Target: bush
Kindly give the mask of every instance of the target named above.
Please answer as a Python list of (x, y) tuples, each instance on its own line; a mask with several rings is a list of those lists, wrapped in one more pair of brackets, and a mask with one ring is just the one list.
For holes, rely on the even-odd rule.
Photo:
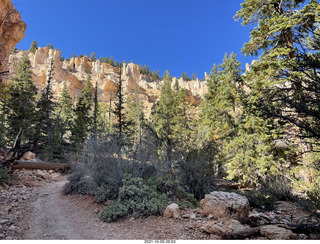
[[(133, 177), (129, 174), (125, 174), (123, 181), (123, 185), (120, 190), (118, 199), (110, 205), (104, 209), (100, 217), (101, 221), (109, 222), (117, 220), (117, 219), (125, 216), (131, 214), (135, 217), (143, 216), (158, 215), (163, 213), (168, 204), (175, 202), (182, 208), (191, 208), (198, 207), (199, 204), (192, 194), (187, 193), (183, 188), (177, 185), (170, 180), (166, 184), (162, 181), (165, 179), (164, 175), (144, 180), (139, 177)], [(163, 192), (167, 190), (169, 192)], [(172, 194), (174, 190), (175, 194)]]
[(179, 181), (186, 191), (194, 195), (198, 200), (202, 199), (205, 195), (212, 191), (217, 189), (215, 182), (215, 175), (216, 173), (214, 169), (214, 163), (212, 163), (213, 159), (211, 158), (213, 153), (212, 154), (213, 149), (205, 148), (205, 150), (199, 151), (197, 150), (189, 152), (185, 160), (179, 163)]
[(269, 209), (276, 200), (277, 199), (273, 196), (267, 195), (263, 193), (259, 192), (259, 190), (252, 190), (252, 191), (245, 193), (244, 196), (246, 196), (249, 202), (250, 207), (260, 208)]
[(248, 198), (250, 206), (260, 208), (268, 208), (272, 207), (273, 203), (280, 200), (287, 201), (292, 201), (296, 199), (293, 194), (293, 184), (289, 180), (289, 179), (282, 175), (273, 176), (275, 175), (266, 178), (260, 186), (254, 189), (249, 192), (243, 194)]
[(10, 177), (9, 170), (5, 168), (0, 168), (0, 185), (5, 184), (9, 184), (10, 182)]
[(307, 194), (309, 198), (312, 202), (314, 204), (319, 208), (320, 206), (320, 181), (319, 177), (309, 189), (308, 188)]
[(81, 160), (82, 162), (76, 164), (69, 178), (69, 183), (66, 185), (64, 193), (68, 194), (75, 193), (95, 195), (95, 202), (103, 202), (109, 199), (117, 199), (119, 192), (119, 188), (121, 187), (122, 173), (121, 167), (122, 161), (115, 156), (116, 146), (112, 141), (104, 141), (102, 140), (97, 143), (93, 143), (92, 141), (88, 141), (87, 146), (83, 152)]
[(275, 176), (273, 175), (268, 177), (267, 177), (265, 181), (261, 184), (261, 192), (268, 194), (272, 196), (277, 200), (291, 201), (294, 200), (293, 189), (293, 185), (288, 178), (287, 178), (283, 175), (279, 175)]
[(110, 205), (104, 209), (100, 217), (101, 221), (110, 222), (115, 220), (126, 215), (131, 214), (135, 217), (144, 216), (156, 215), (161, 214), (169, 203), (167, 196), (158, 192), (155, 185), (148, 185), (143, 179), (138, 177), (134, 178), (130, 175), (126, 174), (123, 180), (123, 185), (120, 190), (118, 199)]
[(111, 203), (108, 207), (104, 209), (100, 216), (100, 220), (106, 222), (112, 222), (125, 215), (128, 213), (128, 209), (125, 205), (118, 201)]
[(166, 194), (167, 197), (172, 201), (178, 204), (182, 209), (185, 208), (194, 208), (199, 206), (199, 202), (198, 201), (193, 194), (186, 192), (186, 190), (181, 186), (180, 182), (176, 178), (174, 174), (167, 172), (163, 171), (156, 176), (149, 179), (148, 182), (149, 185), (154, 185), (154, 186), (158, 192)]
[(69, 182), (66, 185), (64, 189), (64, 193), (67, 194), (77, 193), (84, 194), (94, 195), (97, 187), (97, 185), (93, 178), (86, 174), (86, 169), (84, 165), (79, 163), (68, 178)]

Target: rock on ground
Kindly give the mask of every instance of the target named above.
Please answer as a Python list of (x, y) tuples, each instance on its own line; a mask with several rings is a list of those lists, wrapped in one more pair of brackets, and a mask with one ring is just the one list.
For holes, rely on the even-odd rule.
[(247, 198), (238, 194), (234, 193), (218, 191), (215, 191), (205, 195), (205, 198), (200, 201), (200, 205), (203, 211), (206, 216), (212, 215), (214, 219), (215, 218), (229, 218), (237, 220), (241, 222), (245, 222), (248, 220), (249, 210), (249, 202)]
[(202, 230), (207, 233), (210, 234), (221, 236), (222, 235), (234, 232), (239, 232), (245, 230), (246, 227), (242, 225), (239, 221), (232, 219), (230, 219), (226, 221), (214, 221), (208, 222), (201, 227)]
[(175, 203), (174, 203), (170, 204), (170, 205), (166, 207), (166, 209), (164, 213), (164, 217), (171, 218), (175, 218), (175, 219), (179, 218), (180, 214), (179, 206)]
[(261, 227), (260, 231), (261, 235), (265, 236), (272, 240), (286, 240), (295, 239), (295, 234), (290, 230), (286, 229), (273, 225), (269, 225)]

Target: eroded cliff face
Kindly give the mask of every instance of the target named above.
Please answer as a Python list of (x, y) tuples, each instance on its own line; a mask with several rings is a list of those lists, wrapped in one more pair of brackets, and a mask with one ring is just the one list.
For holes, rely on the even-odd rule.
[[(55, 96), (59, 97), (65, 81), (71, 97), (75, 98), (79, 97), (88, 75), (90, 75), (93, 88), (97, 82), (98, 90), (98, 98), (100, 102), (108, 102), (115, 99), (118, 89), (119, 75), (120, 71), (118, 67), (114, 67), (108, 64), (99, 62), (99, 60), (93, 61), (86, 56), (81, 58), (75, 57), (61, 62), (60, 59), (61, 54), (59, 50), (55, 50), (44, 47), (39, 47), (35, 53), (27, 52), (32, 66), (34, 83), (40, 91), (44, 87), (46, 80), (46, 76), (51, 60), (54, 59), (53, 90)], [(122, 81), (124, 89), (123, 92), (129, 96), (136, 94), (139, 100), (143, 101), (146, 110), (149, 114), (153, 103), (159, 98), (162, 81), (154, 82), (149, 80), (146, 76), (141, 74), (138, 64), (129, 63), (122, 66)], [(186, 82), (180, 79), (173, 78), (173, 85), (177, 81), (180, 87), (185, 89), (191, 98), (191, 102), (199, 103), (207, 89), (205, 81), (195, 80)], [(10, 72), (14, 73), (15, 64), (17, 64), (25, 53), (25, 51), (21, 51), (10, 56)]]
[(11, 49), (22, 39), (24, 38), (25, 34), (26, 27), (26, 23), (21, 20), (20, 14), (14, 7), (13, 3), (9, 0), (0, 0), (0, 73), (6, 71), (8, 68), (8, 61)]

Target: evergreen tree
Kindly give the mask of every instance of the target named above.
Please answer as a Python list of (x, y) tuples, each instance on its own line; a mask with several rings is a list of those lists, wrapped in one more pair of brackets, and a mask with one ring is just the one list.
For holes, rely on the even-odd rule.
[(239, 87), (241, 85), (240, 68), (240, 63), (236, 60), (236, 55), (232, 53), (229, 57), (226, 53), (222, 64), (218, 66), (214, 66), (211, 72), (207, 83), (208, 89), (203, 106), (202, 112), (203, 124), (208, 128), (207, 135), (207, 139), (219, 139), (223, 140), (231, 136), (235, 126), (235, 121), (237, 117), (236, 105), (237, 103)]
[(90, 58), (92, 61), (96, 61), (96, 57), (95, 52), (92, 52), (90, 56)]
[(156, 105), (154, 110), (152, 114), (152, 123), (155, 130), (162, 143), (161, 149), (162, 159), (164, 163), (166, 168), (171, 170), (173, 142), (172, 143), (173, 130), (173, 126), (172, 122), (175, 115), (175, 108), (176, 104), (175, 98), (175, 94), (171, 87), (171, 82), (172, 82), (170, 74), (168, 70), (164, 73), (163, 84), (161, 88), (161, 93), (159, 101)]
[(54, 49), (53, 45), (51, 44), (47, 44), (46, 47), (50, 49)]
[[(237, 13), (236, 17), (242, 19), (244, 25), (253, 24), (257, 24), (257, 27), (251, 31), (250, 41), (244, 45), (243, 52), (248, 55), (257, 55), (260, 50), (261, 54), (259, 60), (251, 66), (251, 70), (246, 76), (246, 82), (252, 91), (251, 100), (252, 106), (261, 111), (264, 117), (270, 117), (276, 120), (280, 120), (282, 124), (286, 126), (287, 132), (284, 139), (289, 140), (296, 144), (297, 137), (302, 141), (301, 146), (301, 150), (304, 155), (308, 152), (313, 151), (314, 141), (319, 139), (320, 132), (320, 121), (317, 115), (319, 112), (319, 77), (318, 72), (320, 67), (317, 61), (319, 53), (317, 48), (319, 28), (318, 24), (319, 20), (320, 6), (319, 1), (309, 0), (289, 1), (291, 0), (267, 2), (261, 1), (246, 0), (242, 5), (242, 7)], [(308, 168), (312, 167), (312, 162), (305, 162)], [(309, 183), (313, 180), (309, 173)], [(296, 137), (292, 137), (293, 132), (296, 132)]]
[(37, 145), (39, 142), (41, 148), (46, 150), (47, 155), (50, 159), (53, 155), (53, 149), (54, 133), (53, 126), (54, 128), (53, 121), (53, 114), (56, 103), (53, 100), (52, 84), (53, 70), (54, 68), (53, 63), (53, 59), (51, 59), (50, 66), (48, 71), (46, 83), (39, 100), (37, 103), (37, 131), (38, 136), (37, 139)]
[(120, 151), (122, 146), (123, 140), (123, 130), (126, 125), (126, 122), (124, 110), (124, 102), (125, 104), (123, 91), (122, 74), (122, 67), (120, 67), (119, 72), (119, 79), (117, 95), (117, 99), (115, 103), (115, 108), (113, 112), (116, 118), (115, 126), (117, 130), (119, 144)]
[(33, 41), (30, 47), (29, 52), (35, 53), (38, 47), (38, 43), (35, 41)]
[(74, 148), (78, 148), (84, 142), (87, 137), (92, 124), (92, 118), (91, 114), (90, 114), (93, 102), (92, 99), (92, 93), (91, 88), (92, 88), (90, 80), (91, 80), (90, 76), (88, 76), (80, 98), (76, 106), (75, 113), (75, 118), (74, 123), (72, 129), (72, 133), (71, 140), (73, 144)]
[(218, 152), (215, 159), (219, 166), (227, 172), (230, 179), (237, 178), (244, 183), (254, 185), (265, 179), (267, 175), (278, 173), (281, 165), (284, 161), (285, 153), (280, 155), (273, 154), (275, 150), (274, 143), (275, 140), (274, 135), (278, 128), (270, 119), (264, 119), (251, 109), (247, 100), (252, 94), (245, 94), (243, 87), (243, 81), (240, 75), (240, 64), (237, 60), (233, 52), (230, 56), (226, 55), (221, 65), (213, 67), (208, 80), (208, 91), (206, 95), (202, 109), (202, 123), (207, 139), (213, 140), (218, 147)]
[(108, 61), (110, 65), (114, 66), (114, 60), (112, 55)]
[[(126, 120), (127, 124), (126, 133), (126, 137), (133, 150), (133, 151), (138, 152), (137, 151), (142, 149), (143, 130), (144, 130), (145, 125), (145, 121), (143, 109), (143, 105), (142, 101), (138, 99), (137, 93), (136, 89), (133, 95), (133, 96), (128, 98), (126, 112)], [(142, 153), (141, 150), (140, 153)]]
[(4, 146), (7, 144), (6, 135), (7, 134), (6, 127), (8, 113), (8, 109), (7, 104), (9, 96), (9, 89), (7, 84), (3, 83), (0, 82), (0, 146)]
[(72, 99), (70, 95), (69, 94), (66, 82), (64, 82), (61, 92), (59, 100), (59, 106), (56, 107), (56, 112), (55, 112), (57, 119), (58, 126), (57, 130), (60, 138), (64, 140), (64, 141), (69, 139), (71, 130), (75, 115), (72, 103)]
[(98, 86), (97, 82), (96, 82), (94, 90), (93, 105), (94, 105), (93, 118), (93, 124), (94, 122), (93, 129), (93, 135), (95, 143), (97, 141), (98, 127)]
[(31, 143), (35, 138), (35, 116), (36, 112), (35, 107), (35, 97), (37, 93), (37, 89), (34, 85), (32, 81), (32, 76), (31, 65), (27, 55), (23, 55), (22, 59), (17, 68), (17, 73), (8, 83), (8, 87), (9, 97), (7, 101), (7, 107), (8, 111), (7, 120), (7, 137), (12, 144), (16, 136), (21, 129), (23, 137), (22, 139), (22, 143)]

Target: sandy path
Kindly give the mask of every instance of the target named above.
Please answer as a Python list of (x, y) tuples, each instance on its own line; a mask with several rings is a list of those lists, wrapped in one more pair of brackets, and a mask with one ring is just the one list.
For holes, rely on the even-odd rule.
[(79, 211), (79, 209), (75, 209), (72, 203), (67, 198), (62, 195), (62, 190), (67, 181), (59, 181), (48, 185), (40, 190), (38, 197), (33, 204), (34, 212), (29, 231), (26, 234), (26, 239), (56, 239), (63, 240), (98, 239), (108, 239), (106, 233), (101, 232), (101, 225), (98, 219), (93, 219), (89, 217), (85, 211)]
[(194, 239), (189, 231), (196, 221), (187, 219), (170, 219), (160, 216), (151, 216), (147, 218), (142, 218), (134, 219), (129, 217), (112, 223), (104, 223), (99, 220), (99, 215), (105, 206), (92, 203), (92, 197), (74, 194), (76, 195), (62, 195), (64, 185), (69, 181), (64, 180), (60, 181), (44, 183), (44, 185), (38, 188), (36, 195), (35, 200), (30, 207), (34, 210), (29, 214), (27, 220), (29, 228), (23, 235), (25, 240), (97, 240), (101, 239), (110, 240), (133, 240), (160, 239), (165, 240), (190, 239)]

